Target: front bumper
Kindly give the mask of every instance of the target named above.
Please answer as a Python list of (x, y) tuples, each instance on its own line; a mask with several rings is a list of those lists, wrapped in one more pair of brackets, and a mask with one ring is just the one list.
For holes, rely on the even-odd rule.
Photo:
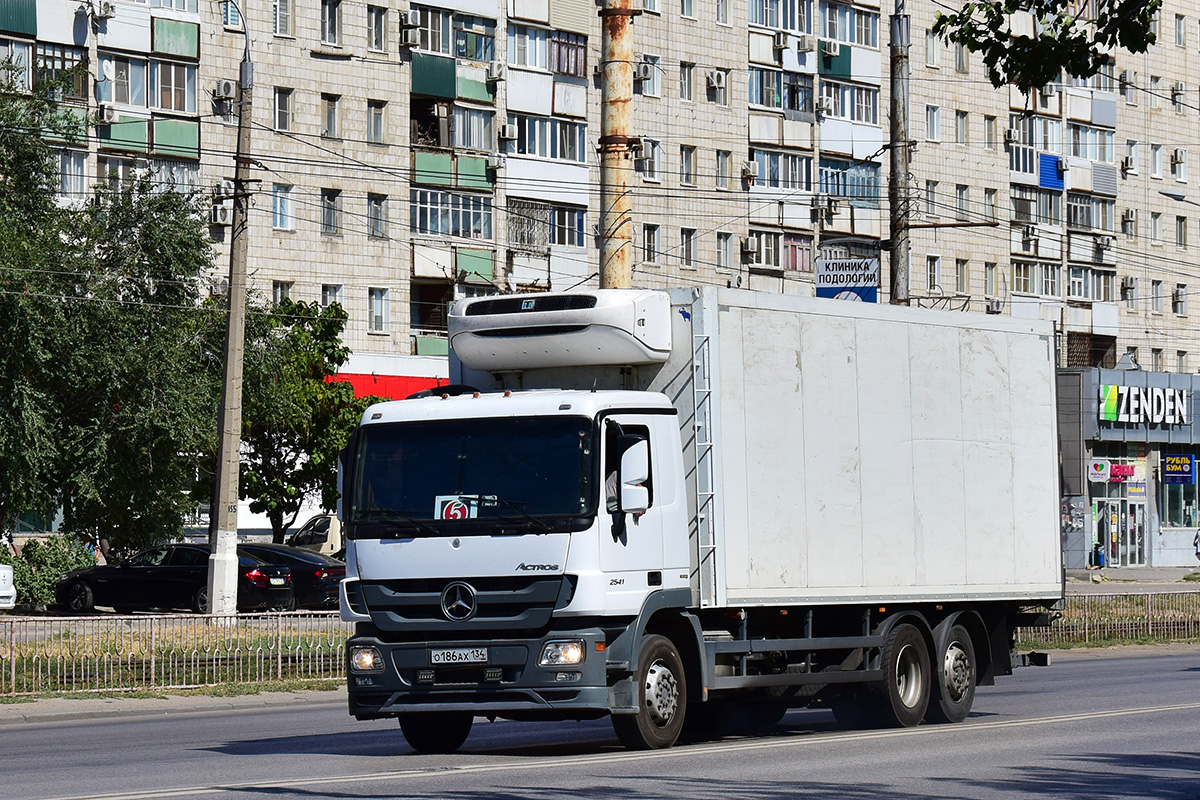
[[(390, 643), (371, 636), (355, 636), (348, 641), (347, 658), (356, 646), (374, 646), (382, 655), (385, 669), (377, 673), (357, 672), (347, 663), (349, 713), (359, 719), (390, 717), (408, 713), (468, 710), (477, 715), (533, 719), (574, 719), (598, 717), (608, 712), (609, 706), (605, 652), (595, 647), (605, 641), (603, 633), (595, 628), (554, 632), (534, 639), (466, 639), (449, 641)], [(567, 667), (542, 667), (537, 664), (545, 641), (576, 638), (585, 640), (583, 663)], [(488, 648), (486, 664), (433, 665), (430, 660), (433, 648), (477, 648)]]

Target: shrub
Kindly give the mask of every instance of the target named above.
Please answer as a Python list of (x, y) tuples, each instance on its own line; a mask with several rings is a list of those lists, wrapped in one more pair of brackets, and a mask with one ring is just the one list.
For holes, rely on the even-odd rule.
[(20, 556), (14, 556), (6, 550), (0, 550), (0, 563), (10, 563), (14, 569), (14, 580), (19, 602), (32, 605), (51, 605), (55, 603), (55, 589), (60, 576), (71, 570), (93, 566), (96, 562), (95, 555), (80, 540), (68, 535), (54, 535), (44, 539), (31, 539), (22, 547)]

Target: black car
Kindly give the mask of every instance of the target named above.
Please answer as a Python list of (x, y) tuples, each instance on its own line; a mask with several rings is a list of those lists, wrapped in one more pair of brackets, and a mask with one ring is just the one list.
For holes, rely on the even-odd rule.
[[(113, 607), (119, 614), (137, 610), (189, 608), (198, 613), (206, 613), (208, 606), (208, 565), (210, 550), (207, 544), (169, 544), (149, 548), (118, 564), (91, 567), (66, 573), (59, 580), (56, 591), (58, 605), (72, 613), (85, 613), (97, 606)], [(288, 608), (294, 603), (291, 576), (287, 567), (267, 563), (239, 548), (237, 606), (239, 611)]]
[(295, 606), (301, 608), (336, 608), (338, 604), (338, 589), (340, 581), (345, 577), (345, 563), (308, 550), (282, 545), (263, 543), (244, 543), (239, 549), (267, 563), (287, 566), (291, 573), (295, 596)]

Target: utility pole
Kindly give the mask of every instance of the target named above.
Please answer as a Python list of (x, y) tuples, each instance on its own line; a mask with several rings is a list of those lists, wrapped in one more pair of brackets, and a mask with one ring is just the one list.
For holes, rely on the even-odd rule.
[(237, 613), (237, 512), (239, 492), (240, 446), (241, 441), (243, 365), (247, 287), (248, 211), (250, 196), (250, 147), (253, 76), (247, 19), (238, 7), (246, 34), (244, 57), (240, 65), (237, 138), (235, 159), (234, 204), (231, 233), (228, 312), (222, 401), (218, 421), (218, 445), (215, 500), (215, 525), (210, 532), (210, 555), (208, 577), (208, 612), (215, 615)]
[(632, 17), (637, 14), (630, 0), (605, 0), (599, 13), (602, 20), (602, 108), (600, 145), (601, 157), (600, 261), (599, 272), (600, 288), (631, 288), (633, 255), (631, 178), (632, 174), (632, 136), (633, 62)]
[(910, 18), (906, 13), (905, 0), (895, 0), (895, 10), (891, 18), (890, 71), (890, 178), (888, 191), (890, 226), (890, 300), (892, 304), (908, 305), (910, 301), (909, 290), (910, 267), (909, 214), (909, 174), (911, 141), (909, 127), (909, 74)]

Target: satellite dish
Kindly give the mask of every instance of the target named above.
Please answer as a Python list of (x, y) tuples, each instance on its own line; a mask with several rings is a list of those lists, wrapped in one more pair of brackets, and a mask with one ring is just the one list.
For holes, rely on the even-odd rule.
[(102, 71), (104, 80), (109, 81), (115, 81), (115, 63), (110, 59), (106, 60), (102, 61)]

